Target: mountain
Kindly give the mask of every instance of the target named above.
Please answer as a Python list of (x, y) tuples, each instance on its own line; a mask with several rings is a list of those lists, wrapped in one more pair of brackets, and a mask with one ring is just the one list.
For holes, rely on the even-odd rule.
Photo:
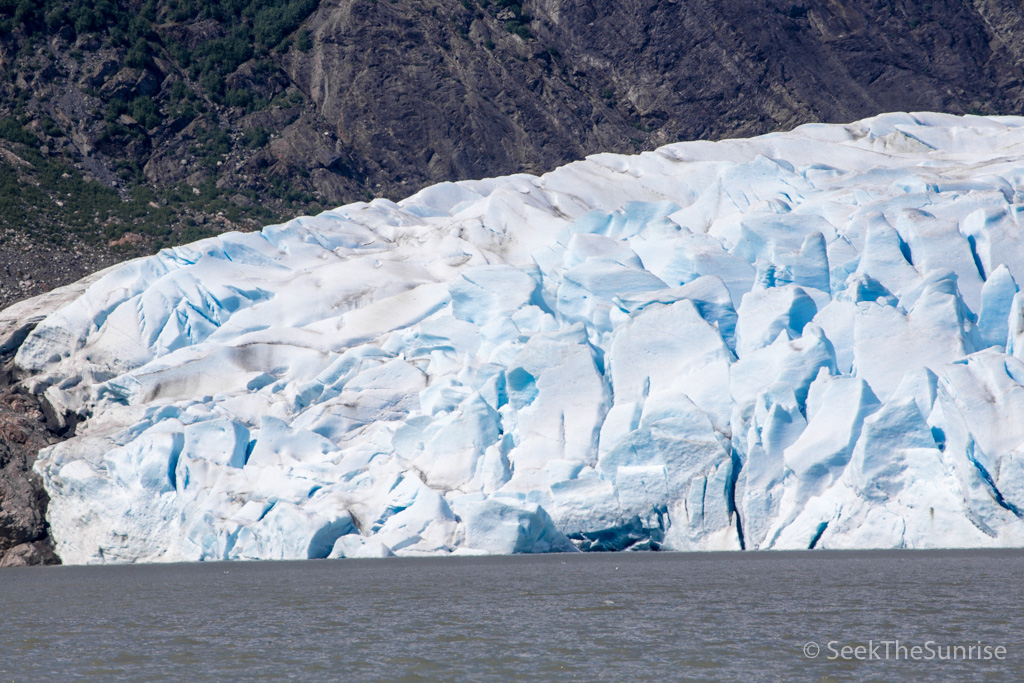
[(1024, 8), (1002, 0), (947, 0), (928, 4), (867, 0), (839, 3), (811, 0), (572, 3), (555, 0), (387, 0), (141, 0), (93, 2), (0, 0), (0, 306), (69, 282), (116, 261), (230, 230), (254, 230), (275, 220), (374, 197), (401, 198), (435, 182), (545, 171), (595, 152), (633, 153), (676, 141), (758, 134), (815, 121), (842, 122), (902, 109), (1015, 115), (1022, 106)]
[(1014, 418), (1024, 409), (1024, 247), (1024, 118), (891, 113), (846, 125), (815, 124), (757, 138), (672, 144), (637, 156), (600, 154), (547, 173), (434, 185), (398, 203), (378, 198), (247, 234), (226, 233), (118, 266), (81, 283), (26, 302), (0, 316), (15, 379), (71, 437), (41, 450), (35, 465), (50, 499), (47, 515), (58, 555), (66, 563), (295, 558), (640, 549), (685, 550), (1019, 546), (1024, 539), (1024, 424)]

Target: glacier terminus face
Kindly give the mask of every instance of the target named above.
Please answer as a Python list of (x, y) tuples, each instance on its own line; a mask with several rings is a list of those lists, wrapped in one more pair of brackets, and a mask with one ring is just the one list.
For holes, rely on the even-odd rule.
[(812, 125), (752, 139), (679, 143), (636, 156), (597, 155), (546, 174), (439, 184), (398, 203), (378, 198), (247, 234), (230, 233), (122, 264), (66, 294), (37, 300), (39, 322), (19, 347), (14, 362), (26, 388), (43, 395), (58, 415), (78, 415), (75, 436), (43, 451), (36, 464), (50, 497), (49, 518), (58, 553), (65, 563), (304, 558), (658, 548), (681, 550), (1021, 546), (1024, 539), (1024, 300), (1024, 118), (889, 114), (847, 125)]

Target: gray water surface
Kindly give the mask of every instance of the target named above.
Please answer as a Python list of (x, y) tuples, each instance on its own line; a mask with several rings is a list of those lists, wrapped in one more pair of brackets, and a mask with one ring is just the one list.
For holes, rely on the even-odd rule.
[(797, 553), (628, 553), (493, 557), (33, 568), (0, 570), (0, 680), (78, 679), (107, 680), (539, 680), (665, 680), (820, 681), (835, 680), (1024, 681), (1024, 551), (854, 552), (813, 551)]

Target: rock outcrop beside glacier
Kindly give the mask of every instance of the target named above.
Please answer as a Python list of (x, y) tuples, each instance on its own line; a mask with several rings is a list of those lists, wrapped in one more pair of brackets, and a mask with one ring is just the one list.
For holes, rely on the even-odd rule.
[(249, 234), (226, 234), (110, 269), (69, 303), (55, 304), (18, 347), (15, 362), (25, 387), (45, 398), (56, 417), (78, 423), (73, 438), (43, 450), (36, 464), (51, 499), (48, 516), (58, 553), (66, 563), (321, 557), (633, 548), (720, 549), (1009, 546), (1024, 538), (1024, 325), (1024, 300), (1016, 285), (1024, 275), (1024, 119), (890, 114), (844, 126), (814, 125), (752, 139), (676, 144), (637, 156), (596, 155), (548, 174), (435, 185), (403, 201), (357, 204)]

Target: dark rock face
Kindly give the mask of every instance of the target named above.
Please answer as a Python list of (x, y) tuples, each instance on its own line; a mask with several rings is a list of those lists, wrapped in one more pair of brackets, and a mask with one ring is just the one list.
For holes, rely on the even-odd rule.
[(891, 110), (1009, 113), (1022, 111), (1020, 28), (1024, 28), (1024, 8), (1007, 3), (952, 0), (925, 5), (857, 0), (850, 2), (767, 0), (761, 2), (628, 0), (613, 3), (543, 0), (522, 3), (529, 38), (507, 32), (498, 17), (477, 6), (447, 6), (426, 0), (408, 0), (397, 3), (324, 2), (308, 23), (315, 43), (310, 53), (291, 53), (283, 63), (291, 78), (312, 101), (374, 188), (396, 197), (438, 180), (542, 171), (598, 151), (634, 152), (677, 140), (758, 134), (815, 121), (847, 121)]
[(47, 428), (45, 418), (35, 397), (17, 393), (10, 385), (0, 388), (0, 567), (59, 563), (49, 538), (45, 515), (48, 499), (39, 476), (32, 469), (38, 450), (55, 442), (57, 438)]

